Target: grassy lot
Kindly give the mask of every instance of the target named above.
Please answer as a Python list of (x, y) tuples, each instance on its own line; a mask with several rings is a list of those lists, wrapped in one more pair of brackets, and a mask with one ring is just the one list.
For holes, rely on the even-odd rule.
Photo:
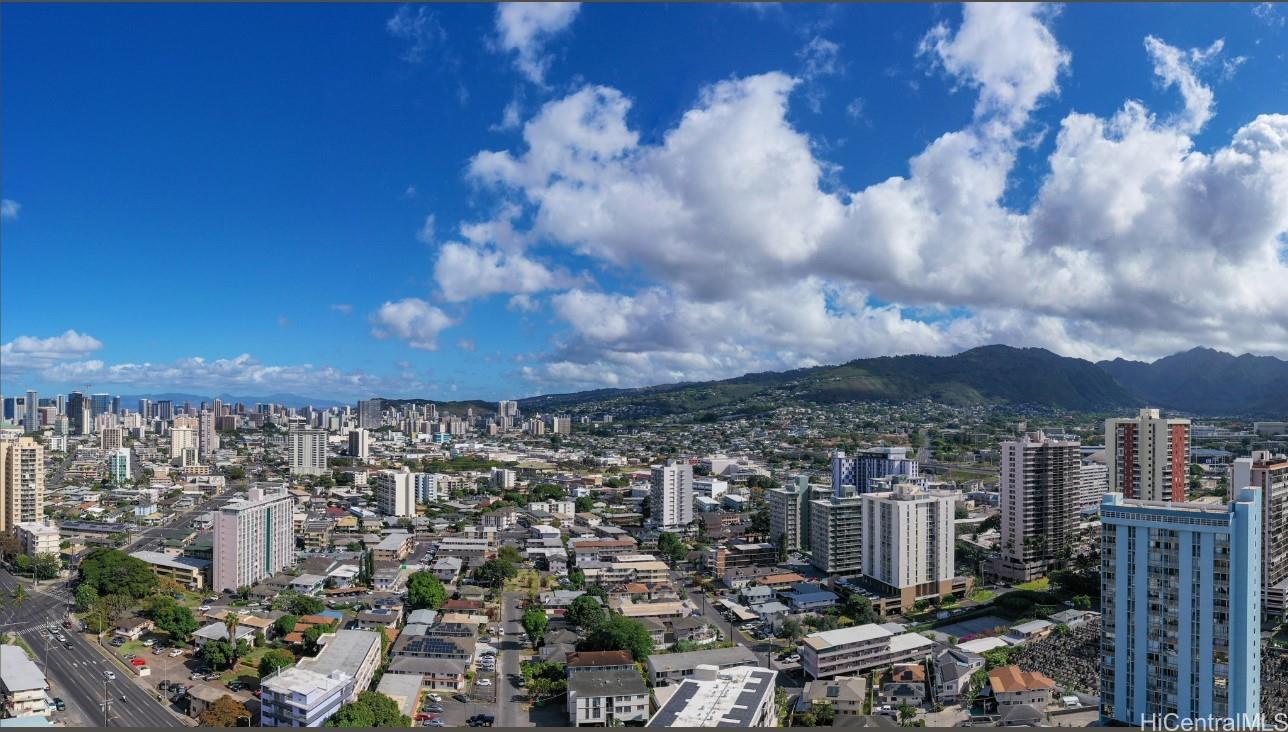
[(969, 599), (973, 601), (982, 603), (992, 600), (997, 594), (994, 590), (981, 589), (980, 590), (976, 590), (970, 594)]
[(1021, 590), (1038, 591), (1045, 591), (1049, 590), (1050, 580), (1047, 576), (1040, 579), (1017, 585), (1015, 585), (1015, 589)]

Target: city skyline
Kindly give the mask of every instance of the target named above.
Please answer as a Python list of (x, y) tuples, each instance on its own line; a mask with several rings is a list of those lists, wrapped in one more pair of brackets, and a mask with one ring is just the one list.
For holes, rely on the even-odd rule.
[[(1288, 11), (1272, 5), (1182, 7), (908, 6), (529, 6), (3, 7), (3, 291), (0, 295), (0, 387), (4, 393), (90, 391), (363, 397), (493, 398), (719, 378), (899, 353), (948, 354), (995, 341), (1092, 359), (1122, 356), (1149, 360), (1195, 346), (1288, 358), (1288, 268), (1288, 111), (1281, 108)], [(52, 292), (41, 273), (81, 284)]]

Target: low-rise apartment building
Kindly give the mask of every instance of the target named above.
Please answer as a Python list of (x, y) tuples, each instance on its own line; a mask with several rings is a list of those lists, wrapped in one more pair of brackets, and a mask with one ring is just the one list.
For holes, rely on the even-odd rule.
[(721, 670), (715, 665), (702, 665), (696, 668), (692, 676), (683, 680), (648, 722), (648, 727), (681, 728), (714, 727), (778, 727), (777, 707), (774, 702), (776, 671), (755, 667), (740, 667)]
[(642, 723), (649, 719), (649, 691), (640, 675), (634, 668), (626, 670), (601, 671), (594, 673), (577, 673), (569, 677), (567, 688), (567, 709), (571, 726), (616, 726), (629, 723)]
[(353, 680), (341, 671), (335, 671), (327, 676), (308, 669), (295, 666), (285, 668), (261, 680), (260, 717), (260, 727), (321, 727), (345, 702)]
[(813, 633), (805, 636), (801, 646), (802, 668), (807, 677), (814, 679), (857, 674), (896, 663), (924, 658), (932, 652), (933, 641), (917, 633), (896, 634), (875, 623)]

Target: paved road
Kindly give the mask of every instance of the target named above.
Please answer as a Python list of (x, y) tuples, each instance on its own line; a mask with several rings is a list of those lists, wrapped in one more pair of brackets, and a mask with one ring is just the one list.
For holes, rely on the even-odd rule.
[[(69, 594), (58, 582), (50, 582), (38, 589), (24, 588), (28, 598), (19, 604), (10, 599), (19, 582), (8, 572), (0, 569), (0, 595), (6, 599), (6, 605), (0, 612), (4, 631), (17, 633), (36, 655), (36, 663), (44, 669), (49, 681), (51, 695), (63, 698), (67, 705), (66, 715), (69, 726), (180, 727), (184, 723), (157, 701), (155, 691), (148, 691), (121, 665), (109, 659), (82, 636), (68, 631), (63, 631), (72, 647), (68, 649), (58, 642), (47, 642), (39, 636), (39, 631), (47, 622), (61, 623), (65, 618)], [(111, 699), (108, 721), (104, 722), (102, 704), (105, 694)], [(110, 670), (116, 673), (116, 680), (107, 680), (103, 673)]]
[(177, 515), (169, 521), (161, 525), (148, 528), (134, 535), (135, 539), (123, 550), (127, 552), (132, 552), (156, 547), (148, 546), (154, 543), (161, 543), (165, 540), (179, 538), (188, 534), (192, 533), (191, 522), (198, 516), (211, 510), (216, 504), (224, 502), (220, 496), (210, 498), (186, 512)]
[(520, 621), (521, 615), (518, 604), (527, 594), (515, 592), (502, 594), (501, 626), (504, 636), (499, 646), (498, 674), (495, 680), (497, 701), (496, 726), (501, 727), (533, 726), (524, 703), (527, 694), (514, 684), (514, 679), (520, 672), (520, 658), (522, 625)]

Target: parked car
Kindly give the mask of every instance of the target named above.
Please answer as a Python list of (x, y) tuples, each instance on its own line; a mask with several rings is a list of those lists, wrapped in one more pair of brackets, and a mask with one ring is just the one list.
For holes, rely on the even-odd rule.
[(109, 680), (115, 680), (116, 676), (114, 672), (109, 670), (104, 672), (104, 677)]
[(427, 694), (427, 698), (436, 703), (443, 701), (440, 695), (433, 693), (429, 693), (431, 694)]
[(471, 700), (469, 696), (463, 693), (457, 693), (452, 695), (452, 698), (462, 703), (469, 703)]
[(486, 687), (492, 685), (492, 680), (485, 678), (476, 681), (476, 685)]
[(444, 722), (440, 719), (431, 719), (424, 722), (423, 726), (428, 727), (443, 727), (445, 726)]
[(52, 700), (55, 710), (60, 711), (65, 711), (66, 707), (65, 703), (63, 699), (59, 697), (56, 697)]
[(143, 642), (143, 647), (151, 647), (157, 644), (155, 639), (148, 639)]
[(168, 655), (172, 658), (178, 657), (183, 655), (183, 650), (176, 648), (171, 651)]
[(201, 612), (208, 612), (212, 609), (210, 605), (204, 604), (197, 609)]

